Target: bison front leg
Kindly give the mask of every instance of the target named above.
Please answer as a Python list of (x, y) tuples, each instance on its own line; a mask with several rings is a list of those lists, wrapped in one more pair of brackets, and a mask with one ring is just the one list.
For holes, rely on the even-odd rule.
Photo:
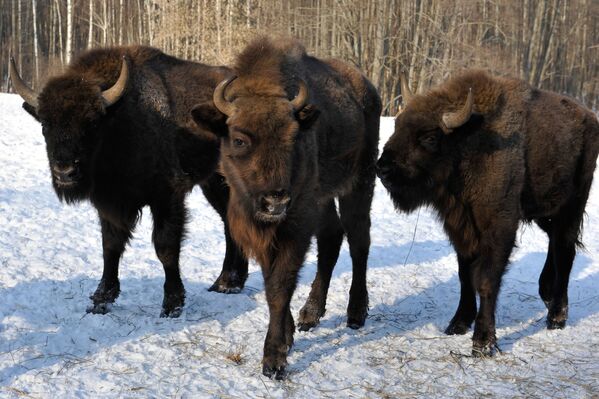
[(230, 294), (239, 293), (243, 288), (248, 275), (248, 262), (240, 249), (231, 237), (226, 215), (229, 198), (229, 189), (224, 180), (223, 176), (215, 172), (208, 180), (201, 185), (202, 190), (207, 200), (220, 216), (223, 220), (226, 245), (226, 250), (220, 275), (208, 290), (223, 293)]
[(455, 314), (449, 324), (445, 331), (446, 335), (464, 334), (469, 330), (475, 318), (477, 310), (475, 289), (472, 284), (472, 276), (471, 272), (472, 260), (458, 254), (459, 276), (461, 288), (459, 304)]
[(370, 211), (373, 195), (375, 174), (374, 168), (369, 165), (365, 169), (359, 179), (358, 183), (351, 193), (339, 198), (340, 214), (342, 224), (347, 236), (352, 264), (352, 280), (347, 311), (347, 326), (353, 329), (357, 329), (364, 326), (368, 311), (367, 270), (367, 264), (370, 246)]
[(293, 343), (294, 325), (293, 318), (290, 311), (290, 302), (296, 286), (297, 276), (306, 250), (309, 244), (309, 238), (302, 255), (295, 253), (296, 257), (282, 246), (270, 265), (261, 265), (265, 282), (266, 297), (268, 304), (270, 317), (268, 330), (264, 345), (263, 368), (263, 375), (280, 380), (284, 379), (286, 375), (287, 355)]
[(181, 242), (183, 234), (186, 214), (183, 199), (177, 197), (159, 204), (151, 206), (154, 221), (153, 240), (157, 256), (163, 265), (165, 274), (164, 293), (164, 297), (160, 317), (179, 317), (183, 309), (185, 297), (185, 292), (180, 274), (179, 265), (179, 259)]
[(101, 314), (107, 313), (111, 304), (116, 300), (120, 293), (120, 283), (118, 277), (119, 262), (128, 241), (131, 237), (131, 231), (135, 224), (135, 216), (133, 216), (121, 226), (116, 226), (100, 216), (100, 221), (102, 237), (103, 257), (104, 266), (101, 280), (96, 290), (90, 297), (92, 301), (92, 305), (86, 309), (88, 313)]
[(237, 245), (232, 238), (229, 231), (228, 222), (226, 222), (226, 217), (222, 217), (225, 225), (224, 229), (226, 244), (226, 250), (221, 273), (217, 279), (208, 290), (228, 294), (235, 294), (241, 292), (248, 277), (248, 262)]
[(298, 329), (301, 331), (307, 331), (318, 324), (325, 311), (327, 294), (333, 270), (338, 258), (343, 238), (344, 231), (336, 211), (334, 201), (330, 201), (323, 209), (320, 216), (320, 223), (317, 235), (318, 258), (317, 273), (313, 282), (309, 296), (305, 304), (299, 312)]
[(501, 280), (508, 263), (510, 254), (514, 245), (517, 228), (517, 222), (511, 226), (501, 230), (497, 228), (492, 232), (487, 232), (486, 237), (481, 245), (480, 256), (472, 263), (473, 285), (480, 296), (480, 306), (475, 321), (472, 352), (474, 356), (493, 356), (498, 348), (497, 344), (495, 322), (495, 314), (497, 299), (500, 290)]

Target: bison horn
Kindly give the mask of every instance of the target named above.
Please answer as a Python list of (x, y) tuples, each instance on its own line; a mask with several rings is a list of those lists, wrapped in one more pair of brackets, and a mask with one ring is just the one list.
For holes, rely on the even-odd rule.
[(120, 74), (118, 79), (114, 85), (108, 89), (103, 91), (101, 94), (105, 105), (107, 107), (112, 105), (118, 101), (124, 93), (125, 89), (126, 89), (129, 76), (128, 60), (124, 55), (122, 59), (122, 64)]
[(294, 111), (298, 111), (304, 108), (308, 98), (308, 90), (307, 86), (303, 80), (299, 80), (299, 86), (298, 93), (295, 98), (291, 101)]
[(213, 100), (215, 105), (219, 111), (228, 116), (232, 114), (234, 109), (232, 103), (225, 99), (225, 92), (230, 83), (238, 77), (232, 76), (218, 83), (213, 94)]
[(473, 97), (472, 90), (470, 87), (466, 101), (463, 107), (459, 110), (455, 112), (449, 113), (444, 113), (442, 117), (443, 125), (448, 129), (453, 129), (461, 126), (467, 122), (470, 118), (472, 113), (473, 107)]
[(413, 94), (410, 89), (406, 74), (404, 69), (400, 75), (401, 92), (404, 106), (413, 98)]
[(25, 102), (35, 109), (37, 109), (38, 105), (38, 94), (33, 90), (24, 83), (19, 74), (18, 74), (14, 59), (11, 55), (10, 60), (9, 72), (12, 83), (16, 92), (22, 97)]

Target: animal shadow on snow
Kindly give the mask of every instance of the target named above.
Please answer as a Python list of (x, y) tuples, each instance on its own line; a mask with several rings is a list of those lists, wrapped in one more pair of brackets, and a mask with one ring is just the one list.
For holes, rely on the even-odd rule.
[[(410, 332), (430, 324), (436, 328), (438, 337), (443, 338), (448, 353), (452, 350), (469, 354), (471, 347), (472, 328), (464, 337), (456, 336), (445, 336), (444, 330), (453, 316), (459, 302), (460, 286), (457, 270), (457, 260), (455, 260), (455, 272), (448, 280), (428, 286), (417, 293), (399, 297), (391, 304), (379, 303), (371, 307), (365, 327), (357, 331), (345, 327), (345, 315), (332, 315), (327, 312), (316, 329), (331, 330), (325, 333), (296, 333), (294, 350), (297, 354), (290, 360), (294, 369), (303, 370), (323, 358), (331, 356), (337, 351), (390, 337), (400, 338)], [(538, 294), (538, 278), (544, 265), (546, 252), (532, 252), (510, 264), (508, 271), (504, 277), (496, 314), (498, 343), (502, 351), (510, 351), (515, 343), (521, 339), (546, 329), (546, 309)], [(581, 279), (577, 278), (592, 262), (582, 251), (578, 251), (573, 267), (569, 287), (569, 318), (566, 328), (570, 328), (586, 318), (599, 312), (599, 301), (596, 296), (596, 288), (599, 284), (599, 273), (587, 275)], [(441, 250), (439, 255), (444, 256), (453, 251), (448, 243), (440, 241), (440, 245), (449, 246), (449, 251)], [(410, 254), (409, 264), (435, 261), (433, 259), (421, 259), (414, 263)], [(394, 264), (402, 267), (404, 257), (399, 256)], [(515, 332), (504, 334), (502, 328), (516, 328)], [(333, 279), (330, 290), (334, 290), (336, 285)], [(435, 264), (421, 266), (425, 268), (433, 268)], [(398, 281), (399, 285), (406, 283), (406, 280)], [(404, 350), (409, 353), (409, 345)], [(560, 334), (560, 330), (551, 333)]]
[(185, 308), (179, 319), (159, 318), (163, 291), (164, 278), (121, 278), (121, 293), (110, 313), (103, 315), (86, 314), (86, 307), (91, 303), (88, 297), (96, 288), (98, 281), (83, 275), (79, 275), (67, 280), (43, 280), (31, 281), (8, 288), (0, 287), (0, 297), (3, 301), (0, 307), (0, 332), (11, 328), (17, 323), (19, 327), (12, 339), (0, 341), (0, 351), (4, 359), (12, 353), (20, 353), (24, 359), (0, 369), (0, 385), (8, 386), (15, 379), (33, 369), (52, 366), (56, 364), (72, 361), (76, 362), (106, 348), (147, 335), (162, 335), (188, 330), (192, 333), (201, 320), (215, 320), (225, 327), (238, 316), (255, 308), (256, 302), (246, 295), (226, 295), (208, 292), (208, 283), (184, 280), (187, 295)]

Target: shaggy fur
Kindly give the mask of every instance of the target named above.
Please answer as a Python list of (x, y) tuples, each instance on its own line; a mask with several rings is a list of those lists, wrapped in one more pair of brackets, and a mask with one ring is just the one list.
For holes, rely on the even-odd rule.
[[(457, 311), (446, 331), (450, 334), (465, 334), (474, 320), (473, 350), (475, 354), (492, 355), (496, 346), (494, 313), (502, 275), (506, 269), (520, 221), (535, 221), (549, 236), (548, 256), (539, 281), (539, 292), (548, 309), (547, 324), (549, 328), (562, 328), (566, 322), (568, 305), (567, 286), (576, 248), (579, 243), (584, 210), (591, 185), (599, 147), (599, 124), (595, 115), (572, 99), (555, 93), (535, 89), (520, 80), (493, 77), (481, 71), (467, 71), (425, 94), (413, 97), (396, 120), (395, 132), (386, 145), (378, 164), (378, 174), (398, 209), (409, 212), (422, 205), (432, 205), (436, 210), (457, 253), (461, 286), (461, 296)], [(440, 126), (443, 113), (455, 111), (463, 106), (470, 88), (474, 97), (474, 112), (465, 124), (445, 134)], [(480, 308), (477, 314), (476, 293), (480, 298)]]
[[(162, 315), (177, 317), (184, 303), (185, 294), (179, 271), (179, 254), (186, 216), (184, 197), (199, 182), (207, 198), (224, 219), (227, 238), (227, 252), (221, 276), (214, 287), (224, 291), (241, 287), (247, 275), (247, 262), (230, 238), (225, 216), (228, 192), (221, 176), (213, 173), (218, 162), (219, 148), (213, 133), (199, 127), (190, 119), (190, 110), (195, 103), (211, 97), (216, 84), (231, 73), (229, 69), (179, 60), (149, 47), (124, 47), (88, 51), (75, 60), (64, 73), (48, 81), (38, 97), (38, 110), (25, 103), (24, 107), (42, 123), (54, 188), (59, 198), (69, 203), (88, 199), (98, 211), (102, 233), (104, 260), (104, 273), (97, 290), (91, 297), (93, 304), (89, 311), (103, 314), (119, 295), (118, 265), (122, 254), (144, 206), (149, 205), (154, 219), (153, 239), (158, 257), (163, 264), (166, 277)], [(100, 92), (112, 86), (120, 74), (123, 55), (128, 59), (130, 73), (125, 94), (117, 103), (105, 108)], [(67, 186), (57, 177), (57, 171), (71, 168), (76, 179)]]
[[(262, 268), (270, 314), (270, 322), (264, 348), (263, 371), (265, 375), (283, 379), (286, 363), (286, 355), (293, 342), (294, 323), (289, 307), (299, 271), (313, 235), (318, 238), (318, 272), (308, 300), (300, 312), (299, 329), (306, 330), (316, 325), (325, 311), (326, 297), (332, 272), (337, 259), (344, 234), (348, 237), (354, 272), (348, 308), (348, 325), (353, 328), (362, 327), (367, 313), (366, 267), (369, 248), (370, 208), (374, 186), (381, 104), (375, 89), (357, 69), (337, 60), (320, 60), (307, 55), (303, 47), (296, 41), (261, 38), (250, 44), (239, 56), (234, 67), (237, 78), (229, 85), (226, 96), (235, 108), (226, 121), (228, 128), (222, 135), (220, 170), (230, 186), (231, 193), (228, 216), (232, 235), (247, 255), (257, 259)], [(300, 79), (307, 84), (309, 95), (307, 103), (300, 109), (293, 109), (290, 100), (296, 96)], [(286, 210), (275, 218), (262, 210), (266, 200)], [(198, 119), (210, 111), (211, 103), (195, 108)], [(339, 199), (339, 215), (333, 201)]]

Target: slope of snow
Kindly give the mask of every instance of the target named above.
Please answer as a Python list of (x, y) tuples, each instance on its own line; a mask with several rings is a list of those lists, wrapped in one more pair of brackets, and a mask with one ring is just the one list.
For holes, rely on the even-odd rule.
[[(509, 272), (505, 276), (497, 312), (497, 333), (502, 353), (490, 360), (470, 358), (471, 335), (445, 337), (443, 331), (455, 311), (460, 293), (455, 256), (436, 218), (426, 209), (410, 215), (397, 214), (382, 186), (377, 182), (372, 215), (372, 243), (369, 268), (370, 312), (365, 328), (356, 331), (345, 328), (345, 314), (351, 277), (351, 261), (345, 243), (331, 282), (326, 314), (318, 328), (306, 333), (296, 332), (296, 344), (288, 359), (290, 374), (286, 382), (274, 382), (262, 376), (260, 363), (268, 316), (260, 268), (252, 263), (246, 288), (239, 295), (223, 295), (206, 291), (219, 273), (224, 251), (222, 223), (197, 189), (187, 198), (191, 213), (188, 238), (184, 244), (181, 263), (187, 294), (187, 305), (180, 319), (159, 319), (164, 274), (151, 244), (151, 219), (146, 211), (121, 264), (121, 296), (108, 316), (84, 313), (102, 272), (100, 233), (94, 210), (87, 204), (72, 206), (60, 204), (52, 191), (41, 127), (20, 108), (21, 100), (15, 95), (0, 95), (0, 397), (295, 397), (433, 397), (464, 396), (589, 397), (599, 393), (599, 242), (599, 190), (596, 183), (589, 200), (584, 238), (587, 250), (577, 255), (570, 284), (570, 317), (563, 331), (545, 330), (545, 308), (537, 293), (537, 280), (544, 263), (547, 239), (535, 226), (522, 226)], [(292, 305), (295, 317), (306, 299), (315, 270), (315, 250), (310, 251)], [(383, 118), (381, 147), (393, 131), (392, 119)]]

